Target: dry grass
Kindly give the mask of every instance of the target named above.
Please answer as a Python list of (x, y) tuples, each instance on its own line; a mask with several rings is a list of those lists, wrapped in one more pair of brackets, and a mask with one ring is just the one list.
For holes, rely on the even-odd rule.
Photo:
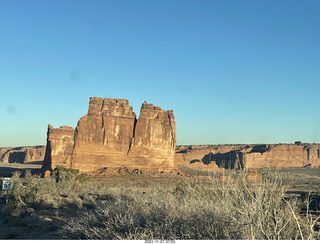
[(9, 213), (14, 216), (19, 216), (23, 213), (32, 209), (40, 209), (59, 208), (74, 205), (81, 209), (83, 202), (79, 195), (86, 191), (83, 183), (88, 180), (85, 175), (80, 175), (76, 172), (60, 170), (56, 170), (54, 174), (46, 178), (42, 178), (38, 175), (32, 175), (30, 171), (27, 171), (22, 178), (20, 171), (16, 171), (11, 178), (14, 186), (9, 204), (2, 209), (2, 214)]
[[(78, 214), (69, 219), (59, 230), (62, 238), (69, 239), (190, 239), (229, 239), (261, 239), (265, 240), (320, 239), (319, 231), (314, 228), (318, 220), (309, 210), (309, 200), (305, 204), (295, 197), (288, 198), (285, 194), (287, 189), (277, 173), (269, 171), (263, 174), (263, 180), (259, 183), (251, 183), (245, 180), (245, 172), (237, 172), (230, 176), (231, 180), (218, 180), (213, 177), (208, 181), (203, 181), (181, 177), (179, 182), (157, 183), (150, 183), (141, 188), (128, 183), (125, 187), (107, 187), (102, 183), (87, 180), (75, 173), (65, 172), (44, 179), (27, 173), (23, 179), (17, 173), (12, 177), (15, 185), (10, 205), (3, 208), (2, 212), (12, 211), (14, 215), (19, 216), (25, 211), (47, 209), (78, 209)], [(303, 207), (308, 210), (302, 218), (301, 211)]]
[(314, 230), (315, 220), (298, 219), (301, 203), (297, 198), (286, 199), (285, 194), (286, 189), (278, 175), (266, 172), (261, 183), (257, 184), (251, 184), (245, 180), (245, 174), (237, 174), (231, 177), (234, 180), (220, 181), (212, 178), (210, 184), (201, 183), (196, 180), (190, 182), (182, 181), (174, 187), (169, 185), (153, 185), (147, 191), (142, 192), (137, 189), (124, 190), (117, 194), (109, 194), (109, 199), (96, 204), (94, 209), (85, 211), (70, 221), (65, 227), (67, 238), (94, 239), (264, 239), (268, 240), (291, 239), (319, 239), (319, 233)]

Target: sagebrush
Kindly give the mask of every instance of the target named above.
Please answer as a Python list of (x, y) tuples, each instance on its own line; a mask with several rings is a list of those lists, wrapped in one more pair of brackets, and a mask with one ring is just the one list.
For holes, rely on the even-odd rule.
[[(253, 183), (246, 180), (246, 172), (242, 171), (231, 173), (227, 180), (219, 180), (213, 177), (207, 180), (178, 177), (176, 183), (151, 183), (146, 187), (138, 187), (133, 184), (128, 184), (124, 187), (109, 187), (91, 180), (86, 175), (82, 175), (77, 171), (57, 168), (48, 178), (41, 178), (28, 172), (22, 177), (17, 172), (12, 178), (14, 183), (13, 198), (3, 211), (11, 208), (11, 212), (17, 216), (28, 208), (39, 209), (73, 208), (78, 209), (78, 214), (68, 220), (59, 231), (64, 239), (111, 239), (115, 240), (128, 239), (195, 239), (199, 240), (210, 239), (226, 239), (230, 240), (247, 239), (277, 240), (308, 239), (319, 239), (319, 231), (315, 227), (319, 219), (308, 211), (309, 202), (303, 203), (296, 197), (287, 197), (286, 188), (278, 174), (268, 171), (263, 173), (262, 181)], [(301, 211), (303, 207), (307, 209), (307, 213), (301, 216)]]
[(246, 180), (245, 175), (241, 173), (236, 175), (229, 180), (223, 181), (212, 178), (209, 184), (197, 181), (182, 181), (175, 186), (161, 185), (153, 185), (145, 192), (128, 190), (124, 191), (119, 195), (96, 204), (96, 208), (83, 212), (78, 216), (74, 218), (64, 227), (68, 234), (67, 238), (94, 239), (219, 239), (260, 239), (264, 240), (295, 239), (319, 239), (319, 232), (314, 230), (315, 220), (309, 221), (297, 217), (301, 208), (301, 203), (298, 198), (289, 198), (285, 196), (286, 189), (278, 175), (266, 172), (261, 183), (251, 183)]

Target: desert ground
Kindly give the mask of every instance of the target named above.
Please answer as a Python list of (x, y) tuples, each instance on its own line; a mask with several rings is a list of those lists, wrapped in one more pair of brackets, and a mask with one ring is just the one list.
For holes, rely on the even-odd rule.
[[(76, 178), (61, 177), (58, 184), (57, 178), (51, 179), (40, 179), (34, 176), (41, 169), (41, 163), (29, 163), (25, 164), (0, 164), (0, 177), (11, 177), (16, 179), (16, 186), (20, 185), (20, 192), (9, 192), (8, 202), (6, 206), (6, 192), (2, 191), (0, 202), (1, 213), (0, 222), (0, 239), (319, 239), (319, 222), (320, 168), (273, 170), (268, 171), (270, 178), (274, 177), (269, 186), (255, 188), (253, 192), (264, 190), (278, 195), (285, 188), (282, 199), (296, 199), (290, 206), (295, 207), (292, 217), (289, 212), (281, 213), (279, 208), (279, 216), (270, 216), (274, 219), (285, 218), (288, 213), (292, 218), (292, 222), (284, 223), (282, 219), (278, 224), (292, 231), (292, 236), (281, 234), (275, 235), (275, 230), (270, 224), (261, 223), (270, 233), (261, 233), (257, 230), (247, 229), (236, 235), (233, 230), (226, 230), (227, 226), (232, 224), (239, 229), (246, 225), (242, 222), (254, 213), (245, 213), (246, 217), (241, 216), (241, 212), (231, 208), (237, 208), (232, 201), (240, 196), (232, 195), (226, 200), (230, 205), (228, 209), (211, 210), (212, 199), (208, 194), (216, 194), (216, 188), (229, 189), (233, 194), (244, 193), (236, 186), (242, 184), (235, 171), (222, 173), (210, 173), (203, 171), (185, 168), (182, 164), (179, 168), (186, 175), (154, 174), (130, 174), (113, 176), (91, 177), (79, 185)], [(249, 188), (253, 185), (262, 185), (254, 182), (244, 186)], [(249, 208), (251, 203), (240, 197)], [(233, 174), (232, 180), (222, 177)], [(300, 225), (295, 225), (295, 219), (301, 220)], [(277, 199), (274, 204), (284, 207)], [(175, 214), (187, 215), (187, 217), (173, 216)], [(107, 219), (114, 224), (108, 226)], [(219, 215), (220, 211), (224, 213), (223, 218)], [(15, 171), (21, 172), (20, 176), (16, 175)], [(312, 233), (307, 230), (312, 225)], [(256, 205), (260, 204), (255, 196)], [(149, 214), (145, 213), (146, 209), (150, 210)], [(309, 199), (309, 205), (304, 203)], [(201, 232), (195, 225), (200, 226)], [(260, 170), (261, 175), (266, 174)], [(29, 183), (23, 182), (25, 178)], [(236, 220), (232, 218), (239, 215)], [(301, 223), (306, 223), (303, 228)]]

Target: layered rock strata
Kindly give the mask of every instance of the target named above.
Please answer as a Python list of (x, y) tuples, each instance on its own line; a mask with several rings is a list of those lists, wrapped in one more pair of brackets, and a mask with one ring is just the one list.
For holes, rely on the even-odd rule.
[[(196, 169), (206, 169), (210, 171), (217, 171), (217, 167), (221, 169), (245, 169), (249, 170), (270, 168), (281, 169), (287, 168), (320, 167), (320, 144), (300, 144), (279, 144), (243, 145), (215, 145), (193, 146), (177, 146), (176, 155), (176, 163), (185, 166)], [(208, 167), (204, 167), (205, 164)]]
[(256, 151), (254, 147), (250, 152), (245, 153), (244, 160), (245, 167), (251, 169), (274, 168), (280, 169), (287, 168), (313, 167), (320, 167), (320, 144), (302, 144), (298, 145), (294, 144), (279, 144), (277, 145), (266, 145), (262, 150), (257, 147)]
[(158, 107), (144, 102), (141, 108), (139, 118), (135, 126), (134, 135), (130, 148), (129, 155), (135, 161), (137, 165), (149, 165), (149, 168), (157, 168), (161, 170), (165, 170), (168, 168), (175, 168), (176, 166), (174, 161), (176, 142), (176, 136), (175, 119), (172, 110), (165, 111)]
[(52, 169), (57, 165), (79, 169), (82, 172), (92, 172), (105, 167), (124, 167), (142, 169), (147, 169), (153, 171), (167, 171), (177, 168), (174, 160), (176, 141), (175, 123), (173, 111), (165, 111), (160, 108), (146, 102), (141, 106), (140, 115), (137, 121), (136, 116), (129, 104), (128, 100), (122, 99), (113, 99), (92, 97), (90, 100), (88, 113), (80, 119), (74, 131), (72, 127), (62, 127), (55, 129), (49, 126), (48, 131), (46, 156), (43, 169)]
[(47, 143), (45, 155), (42, 168), (44, 171), (54, 169), (57, 165), (62, 166), (69, 168), (71, 164), (71, 157), (73, 149), (74, 143), (74, 128), (66, 126), (62, 126), (59, 128), (53, 128), (49, 123), (48, 127), (47, 138)]
[(22, 163), (20, 164), (26, 163), (39, 162), (43, 161), (45, 154), (45, 146), (24, 146), (20, 147), (6, 147), (0, 148), (0, 162), (3, 163)]

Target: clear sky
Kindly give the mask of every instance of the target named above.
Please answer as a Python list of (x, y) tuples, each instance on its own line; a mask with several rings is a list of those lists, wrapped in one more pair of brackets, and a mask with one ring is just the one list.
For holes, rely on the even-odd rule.
[(289, 143), (297, 140), (320, 143), (320, 0), (314, 0), (207, 0), (37, 0), (0, 0), (0, 146), (42, 145), (46, 143), (47, 124), (51, 124), (55, 127), (62, 125), (76, 126), (78, 120), (87, 113), (90, 96), (128, 99), (137, 115), (144, 100), (167, 110), (174, 110), (177, 130), (177, 144)]

